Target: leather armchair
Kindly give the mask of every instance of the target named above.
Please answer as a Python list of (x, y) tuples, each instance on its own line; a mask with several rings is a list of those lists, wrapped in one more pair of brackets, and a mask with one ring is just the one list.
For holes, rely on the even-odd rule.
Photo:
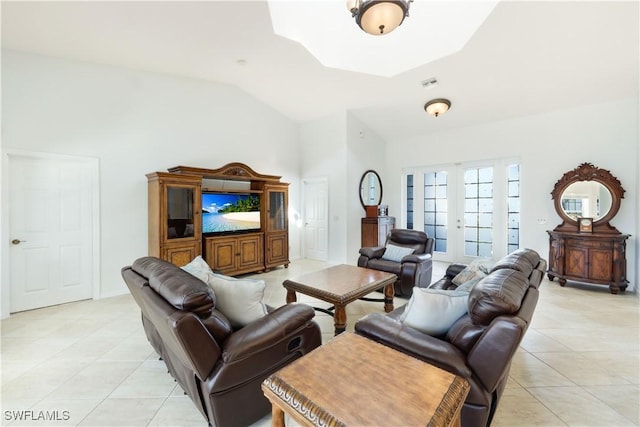
[[(409, 297), (413, 294), (413, 286), (426, 287), (430, 285), (432, 277), (432, 257), (434, 246), (434, 239), (427, 236), (425, 232), (417, 230), (393, 229), (387, 237), (385, 246), (375, 247), (364, 247), (359, 250), (360, 255), (357, 266), (394, 273), (398, 278), (394, 284), (395, 296)], [(413, 253), (405, 256), (398, 262), (383, 258), (389, 244), (401, 247), (413, 249)]]
[(314, 309), (304, 304), (288, 304), (276, 309), (270, 308), (267, 315), (235, 331), (226, 316), (215, 308), (216, 300), (215, 295), (204, 282), (172, 264), (154, 257), (145, 257), (137, 260), (131, 266), (122, 268), (123, 278), (141, 309), (143, 327), (152, 346), (164, 361), (170, 373), (202, 414), (210, 426), (245, 426), (255, 422), (269, 413), (272, 407), (262, 393), (261, 384), (268, 376), (321, 345), (320, 327), (313, 321)]

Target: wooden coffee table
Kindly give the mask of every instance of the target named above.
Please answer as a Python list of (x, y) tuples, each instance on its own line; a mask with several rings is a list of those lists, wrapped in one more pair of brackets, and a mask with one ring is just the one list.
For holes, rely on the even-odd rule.
[(361, 336), (346, 332), (282, 369), (265, 380), (262, 385), (263, 392), (272, 405), (272, 426), (283, 427), (285, 413), (302, 426), (460, 426), (460, 410), (471, 387), (465, 379)]
[(319, 271), (310, 273), (297, 278), (283, 281), (283, 285), (287, 290), (286, 303), (297, 302), (296, 291), (333, 304), (330, 310), (316, 308), (316, 309), (334, 315), (335, 335), (345, 331), (346, 326), (346, 305), (376, 290), (384, 288), (384, 306), (385, 312), (393, 311), (393, 301), (394, 291), (393, 284), (397, 278), (395, 274), (349, 265), (337, 265)]

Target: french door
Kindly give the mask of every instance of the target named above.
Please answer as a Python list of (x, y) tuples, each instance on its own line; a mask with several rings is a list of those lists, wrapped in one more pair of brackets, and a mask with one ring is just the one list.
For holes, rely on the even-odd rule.
[(519, 247), (519, 188), (519, 165), (517, 161), (500, 159), (491, 161), (409, 168), (403, 171), (403, 210), (401, 220), (405, 228), (422, 230), (435, 239), (434, 259), (439, 261), (468, 263), (477, 258), (499, 258)]

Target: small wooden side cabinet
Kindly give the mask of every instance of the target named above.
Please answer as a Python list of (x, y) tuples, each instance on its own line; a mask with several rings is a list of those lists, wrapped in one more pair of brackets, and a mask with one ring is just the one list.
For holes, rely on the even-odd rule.
[(551, 281), (557, 277), (561, 286), (565, 285), (567, 280), (574, 280), (594, 284), (608, 285), (611, 293), (616, 294), (620, 291), (624, 292), (627, 286), (626, 271), (626, 241), (630, 235), (624, 234), (606, 234), (547, 231), (550, 237), (549, 244), (549, 265), (548, 276)]
[(395, 227), (395, 217), (387, 216), (381, 216), (377, 217), (366, 217), (361, 219), (361, 247), (368, 247), (385, 246), (387, 234)]

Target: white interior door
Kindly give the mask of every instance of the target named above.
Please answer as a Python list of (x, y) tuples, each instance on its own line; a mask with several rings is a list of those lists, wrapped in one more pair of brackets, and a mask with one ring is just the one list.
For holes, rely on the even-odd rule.
[(93, 191), (97, 166), (93, 160), (46, 157), (13, 156), (9, 156), (9, 177), (10, 281), (10, 312), (14, 312), (91, 298), (93, 294), (93, 205)]
[(328, 180), (324, 178), (303, 180), (304, 210), (303, 214), (304, 220), (304, 257), (306, 258), (326, 261), (328, 258)]

